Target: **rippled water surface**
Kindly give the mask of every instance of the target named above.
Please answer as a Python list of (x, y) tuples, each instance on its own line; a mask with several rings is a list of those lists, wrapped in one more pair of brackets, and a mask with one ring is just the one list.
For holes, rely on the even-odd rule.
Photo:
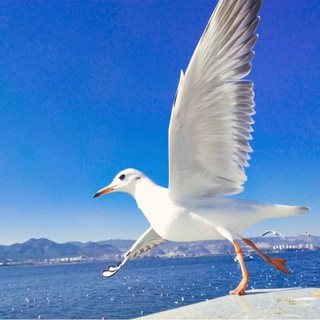
[[(242, 277), (238, 264), (234, 262), (232, 256), (212, 256), (210, 257), (163, 259), (144, 259), (131, 261), (113, 277), (108, 279), (102, 277), (101, 272), (108, 263), (91, 263), (67, 265), (0, 267), (0, 319), (44, 318), (106, 318), (130, 318), (170, 309), (226, 295), (232, 289), (237, 286)], [(288, 267), (294, 272), (290, 275), (284, 275), (272, 268), (257, 256), (251, 261), (247, 262), (247, 268), (251, 275), (248, 288), (320, 287), (320, 251), (310, 252), (287, 252), (279, 255), (288, 259)]]

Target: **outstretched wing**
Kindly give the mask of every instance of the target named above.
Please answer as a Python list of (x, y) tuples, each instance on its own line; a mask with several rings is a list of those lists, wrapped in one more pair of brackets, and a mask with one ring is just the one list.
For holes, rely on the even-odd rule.
[(263, 237), (268, 234), (271, 233), (275, 233), (271, 230), (268, 230), (266, 231), (260, 236)]
[(150, 227), (134, 244), (130, 249), (129, 251), (125, 253), (124, 258), (122, 262), (115, 266), (110, 266), (105, 270), (103, 272), (103, 276), (108, 277), (110, 277), (114, 275), (126, 262), (132, 258), (133, 258), (140, 254), (156, 247), (167, 241), (161, 237), (156, 233), (152, 227)]
[(283, 234), (280, 233), (272, 230), (268, 230), (266, 231), (260, 236), (263, 237), (268, 234), (271, 233), (276, 236), (279, 236), (283, 238), (283, 240), (285, 240), (285, 236), (284, 238)]
[(243, 184), (247, 179), (244, 169), (248, 164), (249, 154), (252, 150), (248, 142), (252, 138), (250, 133), (253, 121), (251, 117), (254, 113), (253, 84), (249, 81), (241, 80), (251, 71), (251, 61), (254, 54), (252, 50), (258, 37), (255, 33), (259, 20), (258, 13), (262, 0), (220, 0), (208, 23), (192, 57), (185, 74), (181, 73), (180, 79), (172, 111), (169, 132), (169, 153), (170, 173), (169, 194), (172, 199), (186, 202), (214, 195), (227, 195), (239, 193), (243, 190)]

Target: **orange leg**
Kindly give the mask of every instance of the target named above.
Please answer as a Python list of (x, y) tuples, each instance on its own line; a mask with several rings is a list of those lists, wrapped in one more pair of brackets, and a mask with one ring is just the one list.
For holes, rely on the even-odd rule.
[(243, 257), (242, 253), (241, 248), (238, 243), (235, 240), (232, 242), (235, 248), (236, 253), (239, 261), (242, 273), (242, 279), (240, 283), (237, 288), (229, 292), (230, 295), (245, 295), (245, 289), (248, 283), (249, 278), (249, 274), (245, 266)]
[(286, 274), (290, 274), (291, 273), (286, 267), (285, 262), (286, 264), (286, 259), (280, 258), (272, 258), (266, 255), (259, 250), (251, 240), (244, 238), (242, 238), (242, 242), (243, 241), (249, 246), (255, 250), (265, 261), (274, 267), (278, 270)]

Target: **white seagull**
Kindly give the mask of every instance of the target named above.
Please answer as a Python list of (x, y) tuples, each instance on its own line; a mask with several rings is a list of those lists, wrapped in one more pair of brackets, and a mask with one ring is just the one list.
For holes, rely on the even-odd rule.
[(258, 252), (267, 262), (284, 273), (290, 273), (285, 265), (286, 260), (281, 258), (271, 258), (265, 255), (248, 239), (242, 237), (239, 232), (260, 221), (271, 218), (300, 215), (309, 211), (309, 207), (277, 205), (237, 199), (227, 197), (241, 192), (247, 179), (244, 169), (248, 164), (249, 154), (252, 150), (248, 142), (251, 138), (254, 108), (252, 81), (242, 80), (251, 70), (251, 61), (254, 54), (252, 50), (258, 37), (255, 33), (259, 20), (258, 13), (262, 0), (220, 0), (209, 21), (191, 59), (185, 74), (181, 72), (180, 79), (173, 105), (169, 130), (169, 187), (165, 188), (158, 185), (140, 171), (133, 169), (126, 169), (117, 174), (111, 184), (98, 191), (93, 197), (97, 197), (112, 192), (125, 192), (133, 196), (141, 210), (148, 220), (151, 226), (136, 242), (126, 254), (123, 261), (116, 266), (110, 266), (102, 274), (107, 277), (114, 275), (128, 260), (146, 251), (167, 241), (176, 242), (227, 239), (234, 245), (242, 270), (242, 280), (236, 289), (232, 290), (230, 294), (244, 295), (249, 277), (243, 259), (242, 252), (237, 240), (241, 240)]
[(268, 230), (264, 232), (261, 237), (263, 237), (268, 234), (270, 233), (276, 236), (279, 236), (283, 238), (283, 240), (285, 240), (285, 236), (284, 238), (283, 234), (277, 232), (273, 230)]

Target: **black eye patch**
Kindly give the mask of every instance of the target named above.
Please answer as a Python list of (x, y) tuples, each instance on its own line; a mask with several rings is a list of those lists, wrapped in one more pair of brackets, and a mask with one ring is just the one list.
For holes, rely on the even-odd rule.
[(119, 177), (119, 178), (122, 182), (125, 178), (125, 174), (121, 174)]

